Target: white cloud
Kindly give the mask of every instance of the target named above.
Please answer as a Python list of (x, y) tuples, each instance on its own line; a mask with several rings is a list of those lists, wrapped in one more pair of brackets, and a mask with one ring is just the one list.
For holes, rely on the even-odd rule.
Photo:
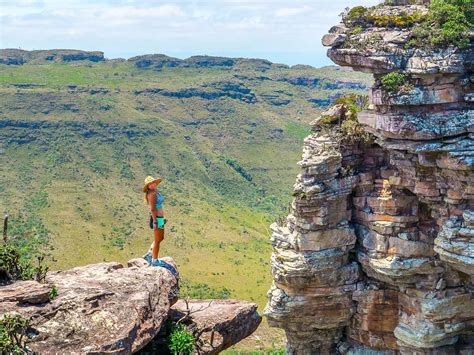
[(347, 6), (378, 4), (379, 0), (168, 0), (22, 0), (19, 7), (18, 0), (0, 0), (0, 46), (29, 49), (36, 48), (73, 48), (105, 51), (106, 57), (125, 57), (148, 53), (163, 53), (180, 57), (197, 54), (229, 55), (247, 57), (261, 57), (290, 64), (305, 63), (316, 65), (329, 64), (319, 40), (330, 27), (339, 21), (338, 14)]
[(275, 11), (275, 15), (278, 17), (286, 17), (298, 15), (306, 12), (312, 10), (312, 8), (308, 6), (305, 6), (301, 7), (288, 7), (280, 8)]
[(155, 7), (146, 7), (124, 6), (110, 6), (103, 9), (105, 10), (101, 13), (100, 17), (105, 20), (113, 18), (134, 19), (148, 19), (168, 17), (179, 17), (184, 16), (184, 13), (179, 6), (167, 4), (168, 5), (164, 5)]

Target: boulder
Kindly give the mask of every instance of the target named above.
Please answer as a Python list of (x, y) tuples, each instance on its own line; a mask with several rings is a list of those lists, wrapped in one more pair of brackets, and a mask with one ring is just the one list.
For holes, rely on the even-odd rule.
[[(103, 353), (128, 354), (136, 351), (143, 347), (155, 336), (166, 319), (171, 305), (176, 302), (178, 293), (178, 280), (166, 269), (159, 267), (138, 266), (126, 267), (116, 262), (110, 262), (77, 267), (69, 270), (47, 273), (46, 284), (41, 284), (31, 281), (19, 282), (3, 287), (0, 292), (0, 315), (12, 311), (18, 312), (32, 319), (33, 337), (27, 344), (32, 351), (39, 353)], [(50, 300), (48, 296), (53, 286), (57, 291), (57, 296)], [(168, 263), (174, 264), (171, 259), (166, 259)]]
[[(190, 300), (186, 302), (180, 299), (170, 310), (170, 319), (177, 321), (181, 319), (195, 335), (199, 335), (198, 348), (198, 354), (217, 354), (250, 335), (256, 330), (262, 320), (261, 316), (257, 313), (257, 306), (253, 303), (236, 300)], [(189, 317), (183, 318), (189, 313)]]
[(19, 305), (26, 304), (39, 304), (44, 303), (49, 301), (49, 295), (52, 289), (50, 285), (44, 284), (34, 281), (19, 281), (12, 284), (0, 287), (0, 299), (2, 303), (11, 302)]

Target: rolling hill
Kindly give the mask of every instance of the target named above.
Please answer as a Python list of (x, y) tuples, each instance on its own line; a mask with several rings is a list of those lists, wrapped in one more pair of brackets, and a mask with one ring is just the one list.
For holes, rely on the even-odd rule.
[[(270, 222), (285, 214), (291, 198), (289, 189), (298, 171), (295, 162), (299, 160), (303, 138), (309, 133), (307, 123), (316, 118), (321, 109), (342, 94), (365, 91), (370, 84), (369, 76), (337, 67), (314, 68), (301, 65), (290, 67), (259, 59), (229, 58), (198, 56), (183, 60), (162, 55), (148, 55), (131, 58), (106, 60), (101, 52), (1, 50), (0, 66), (0, 211), (10, 214), (10, 235), (20, 236), (24, 250), (31, 253), (41, 247), (50, 253), (50, 268), (57, 269), (110, 260), (124, 261), (143, 254), (151, 242), (151, 233), (147, 225), (147, 214), (141, 189), (144, 176), (151, 174), (163, 177), (161, 188), (166, 197), (165, 212), (169, 222), (161, 254), (174, 257), (186, 282), (188, 292), (194, 297), (232, 297), (256, 301), (263, 308), (271, 278), (269, 261), (271, 250), (268, 240)], [(262, 346), (271, 346), (265, 339)]]

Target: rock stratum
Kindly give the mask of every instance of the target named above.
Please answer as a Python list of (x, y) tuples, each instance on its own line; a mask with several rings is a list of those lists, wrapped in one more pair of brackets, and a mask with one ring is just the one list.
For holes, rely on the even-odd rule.
[[(152, 341), (156, 341), (166, 321), (177, 321), (183, 313), (188, 311), (182, 300), (178, 301), (179, 291), (179, 282), (170, 271), (160, 267), (149, 267), (145, 260), (138, 258), (128, 261), (128, 267), (116, 262), (93, 264), (62, 271), (48, 273), (44, 283), (33, 281), (19, 281), (0, 287), (0, 315), (18, 313), (31, 320), (31, 327), (28, 331), (30, 338), (26, 345), (29, 351), (39, 354), (95, 354), (100, 353), (129, 354), (139, 351)], [(187, 322), (188, 328), (202, 345), (199, 349), (200, 354), (214, 354), (235, 344), (252, 333), (258, 326), (261, 320), (255, 304), (236, 300), (189, 300), (190, 317)], [(176, 267), (171, 258), (163, 258), (164, 261)], [(206, 302), (207, 307), (198, 308)], [(58, 295), (52, 296), (52, 289)]]
[(69, 62), (82, 61), (100, 62), (105, 60), (103, 52), (97, 51), (86, 51), (71, 49), (34, 50), (30, 51), (26, 50), (9, 48), (0, 49), (0, 64), (13, 65), (21, 65), (27, 63)]
[[(268, 293), (268, 303), (264, 312), (271, 326), (284, 328), (287, 338), (287, 351), (291, 354), (472, 354), (474, 350), (474, 173), (474, 116), (472, 108), (473, 74), (473, 43), (462, 49), (451, 47), (435, 50), (405, 49), (411, 33), (406, 29), (372, 27), (352, 32), (342, 24), (332, 28), (322, 43), (329, 47), (328, 56), (338, 64), (374, 74), (376, 84), (369, 90), (369, 108), (358, 114), (358, 120), (375, 139), (373, 144), (338, 144), (317, 127), (322, 119), (314, 121), (314, 133), (305, 139), (301, 168), (294, 188), (296, 196), (287, 219), (271, 226), (273, 250), (271, 261), (274, 281)], [(380, 14), (427, 12), (426, 0), (414, 5), (392, 0), (393, 5), (378, 6)], [(395, 94), (386, 90), (380, 80), (389, 72), (400, 72), (410, 84), (409, 89)], [(343, 116), (342, 107), (336, 107), (322, 116), (338, 120)], [(367, 40), (376, 32), (375, 40)]]

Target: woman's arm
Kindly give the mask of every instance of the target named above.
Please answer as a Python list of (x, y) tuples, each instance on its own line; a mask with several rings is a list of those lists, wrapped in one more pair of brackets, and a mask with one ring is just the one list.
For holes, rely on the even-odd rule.
[(157, 216), (156, 199), (156, 195), (154, 192), (148, 194), (148, 199), (151, 209), (151, 213), (153, 221), (154, 228), (155, 228), (157, 220)]

